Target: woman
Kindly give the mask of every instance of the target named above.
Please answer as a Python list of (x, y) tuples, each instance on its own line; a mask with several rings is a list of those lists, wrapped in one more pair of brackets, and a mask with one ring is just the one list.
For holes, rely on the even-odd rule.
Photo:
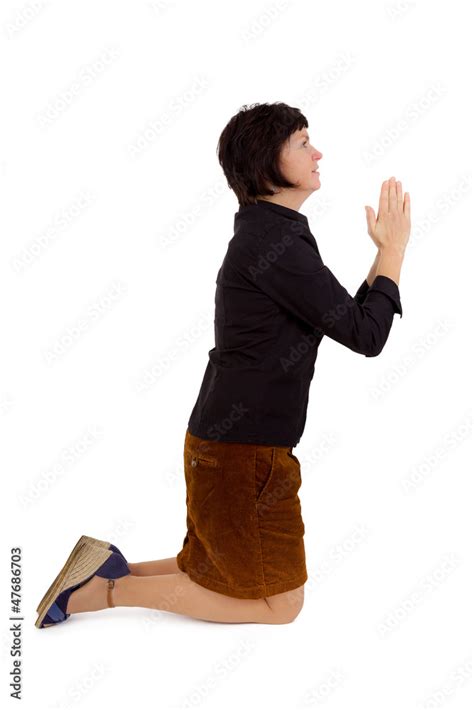
[(304, 529), (298, 492), (301, 484), (300, 465), (293, 451), (304, 431), (309, 390), (318, 349), (324, 334), (365, 357), (377, 356), (386, 344), (395, 312), (402, 316), (398, 282), (410, 228), (410, 200), (394, 177), (382, 184), (377, 219), (372, 208), (366, 207), (368, 233), (379, 250), (368, 275), (353, 298), (323, 262), (306, 217), (298, 211), (307, 198), (320, 188), (319, 163), (323, 155), (311, 145), (306, 119), (297, 108), (278, 103), (245, 106), (227, 123), (218, 144), (219, 163), (240, 204), (234, 220), (234, 233), (216, 280), (215, 341), (185, 436), (184, 461), (186, 484), (187, 532), (177, 557), (130, 564), (113, 544), (84, 537), (79, 540), (62, 571), (39, 604), (38, 628), (64, 621), (71, 614), (117, 606), (138, 606), (171, 611), (210, 621), (231, 622), (290, 623), (302, 608), (307, 575), (303, 537)]

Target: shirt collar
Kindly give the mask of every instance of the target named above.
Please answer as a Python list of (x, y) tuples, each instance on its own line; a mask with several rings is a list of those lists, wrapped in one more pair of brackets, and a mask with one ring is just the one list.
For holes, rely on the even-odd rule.
[(258, 215), (262, 214), (264, 210), (269, 210), (277, 214), (302, 223), (307, 227), (309, 226), (307, 217), (296, 210), (286, 207), (282, 205), (264, 200), (257, 199), (255, 204), (240, 206), (239, 210), (236, 215), (242, 216), (247, 213)]

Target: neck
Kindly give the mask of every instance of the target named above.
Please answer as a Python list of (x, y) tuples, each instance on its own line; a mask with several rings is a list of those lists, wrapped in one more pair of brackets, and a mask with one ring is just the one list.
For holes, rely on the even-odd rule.
[(257, 196), (258, 200), (266, 201), (281, 205), (293, 210), (298, 211), (303, 203), (308, 198), (310, 193), (291, 191), (282, 189), (282, 190), (273, 195)]

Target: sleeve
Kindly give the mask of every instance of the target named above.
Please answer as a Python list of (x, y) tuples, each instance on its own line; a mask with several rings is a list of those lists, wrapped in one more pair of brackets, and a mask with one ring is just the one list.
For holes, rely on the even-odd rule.
[(254, 242), (253, 257), (246, 267), (247, 273), (256, 286), (284, 309), (310, 326), (357, 353), (370, 357), (379, 355), (387, 341), (395, 313), (403, 316), (398, 286), (395, 281), (383, 275), (377, 276), (370, 287), (366, 281), (362, 284), (354, 299), (322, 260), (316, 250), (299, 235), (285, 235), (280, 231), (279, 237), (274, 234), (271, 240), (263, 238)]
[(366, 279), (365, 278), (363, 282), (357, 291), (354, 297), (355, 300), (359, 303), (363, 303), (369, 287)]

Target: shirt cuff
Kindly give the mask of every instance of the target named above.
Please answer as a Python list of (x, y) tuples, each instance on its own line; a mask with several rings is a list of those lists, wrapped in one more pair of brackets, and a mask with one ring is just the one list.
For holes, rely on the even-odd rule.
[(384, 293), (391, 301), (394, 307), (395, 312), (399, 314), (401, 318), (403, 314), (400, 298), (399, 288), (396, 282), (392, 279), (384, 275), (378, 275), (374, 280), (370, 289), (370, 290)]

